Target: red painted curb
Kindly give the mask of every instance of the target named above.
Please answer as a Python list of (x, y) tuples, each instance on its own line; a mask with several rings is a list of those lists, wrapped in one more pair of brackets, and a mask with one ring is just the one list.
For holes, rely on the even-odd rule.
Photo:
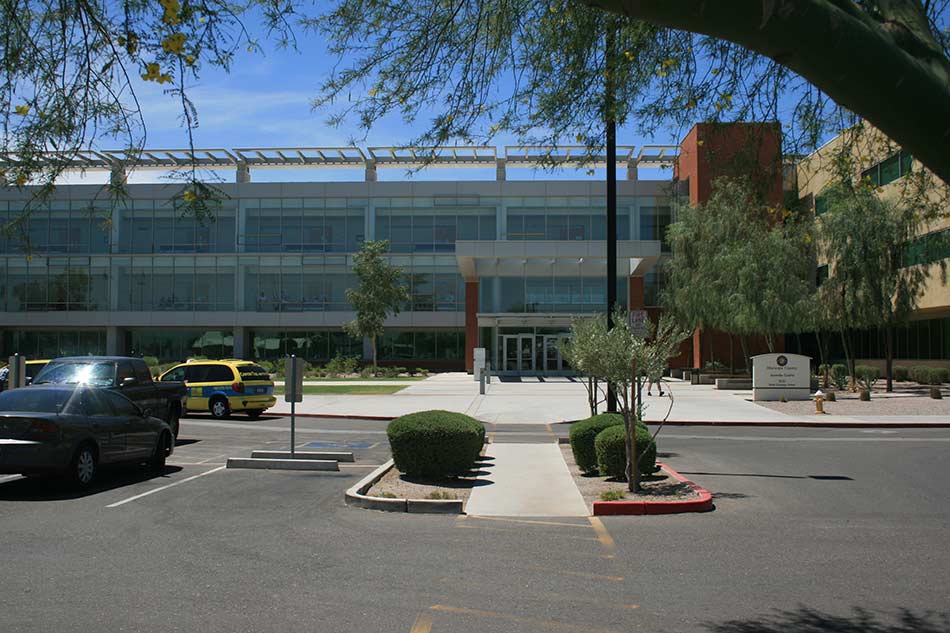
[[(800, 421), (788, 422), (741, 421), (667, 421), (664, 426), (716, 426), (796, 428), (950, 428), (950, 422), (831, 422), (804, 422)], [(662, 422), (657, 420), (652, 421), (647, 420), (644, 424), (653, 425), (658, 425)]]
[(683, 501), (613, 501), (609, 502), (601, 501), (593, 501), (593, 516), (639, 515), (653, 515), (709, 511), (713, 509), (712, 494), (697, 484), (687, 479), (665, 464), (658, 462), (673, 478), (686, 483), (700, 495), (699, 499)]

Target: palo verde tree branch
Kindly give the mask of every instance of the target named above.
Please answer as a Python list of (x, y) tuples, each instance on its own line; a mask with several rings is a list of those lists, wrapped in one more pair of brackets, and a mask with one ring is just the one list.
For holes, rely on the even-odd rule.
[(849, 0), (733, 0), (727, 4), (695, 0), (587, 0), (587, 4), (604, 10), (665, 27), (707, 35), (733, 42), (770, 58), (800, 75), (842, 106), (864, 118), (910, 152), (946, 183), (950, 183), (950, 153), (946, 149), (950, 140), (950, 63), (925, 27), (926, 19), (919, 16), (923, 11), (919, 1), (896, 3), (885, 0), (863, 3), (871, 8), (867, 11)]

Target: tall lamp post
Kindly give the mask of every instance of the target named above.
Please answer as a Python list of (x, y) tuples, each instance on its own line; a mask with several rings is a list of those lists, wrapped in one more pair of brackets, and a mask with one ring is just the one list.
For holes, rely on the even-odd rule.
[[(607, 282), (607, 326), (608, 332), (613, 326), (613, 314), (617, 299), (617, 194), (616, 171), (616, 142), (615, 89), (612, 59), (615, 53), (614, 32), (609, 22), (606, 34), (605, 69), (606, 158), (606, 248), (607, 264), (606, 268)], [(608, 382), (607, 401), (607, 412), (617, 413), (617, 400), (616, 395)]]

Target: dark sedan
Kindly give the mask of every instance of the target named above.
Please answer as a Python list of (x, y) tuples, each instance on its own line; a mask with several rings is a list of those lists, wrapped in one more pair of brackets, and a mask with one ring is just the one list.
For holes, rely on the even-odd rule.
[(0, 474), (61, 474), (78, 487), (86, 487), (92, 483), (101, 464), (146, 462), (157, 471), (163, 470), (166, 458), (173, 452), (172, 429), (166, 422), (151, 416), (123, 395), (113, 391), (78, 385), (36, 385), (0, 393)]

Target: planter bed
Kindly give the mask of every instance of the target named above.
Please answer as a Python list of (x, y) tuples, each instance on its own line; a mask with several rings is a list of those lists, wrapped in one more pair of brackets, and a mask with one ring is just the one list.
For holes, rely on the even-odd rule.
[[(653, 476), (643, 476), (641, 483), (642, 492), (635, 494), (626, 490), (627, 483), (610, 478), (586, 475), (579, 470), (575, 462), (569, 445), (561, 445), (562, 454), (582, 496), (594, 515), (627, 514), (660, 514), (705, 511), (712, 509), (712, 499), (710, 493), (680, 475), (665, 465), (658, 463), (663, 469)], [(625, 495), (622, 500), (606, 502), (600, 500), (600, 494), (609, 491), (622, 491)]]

